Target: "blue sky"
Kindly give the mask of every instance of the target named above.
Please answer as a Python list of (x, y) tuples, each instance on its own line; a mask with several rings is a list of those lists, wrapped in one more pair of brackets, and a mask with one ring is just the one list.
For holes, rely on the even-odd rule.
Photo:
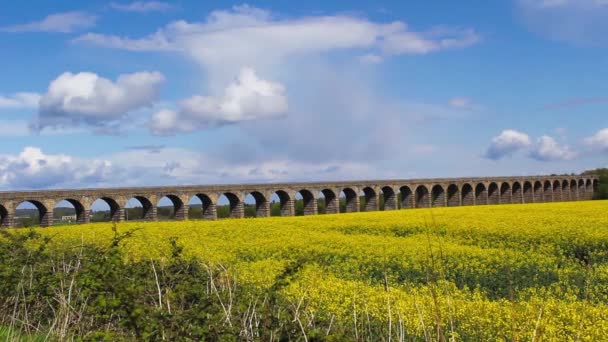
[(24, 189), (313, 180), (514, 175), (574, 172), (608, 165), (608, 53), (608, 3), (604, 0), (518, 0), (497, 2), (393, 1), (224, 2), (97, 1), (7, 2), (0, 7), (0, 189)]

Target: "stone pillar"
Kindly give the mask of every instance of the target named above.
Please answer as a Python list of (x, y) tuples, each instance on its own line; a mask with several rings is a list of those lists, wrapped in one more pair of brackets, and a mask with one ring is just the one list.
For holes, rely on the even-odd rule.
[(365, 196), (365, 200), (366, 200), (364, 209), (366, 212), (373, 211), (378, 211), (379, 209), (378, 197), (374, 192), (374, 196)]
[(269, 202), (266, 200), (263, 201), (263, 202), (258, 205), (256, 202), (256, 217), (269, 217), (270, 215), (270, 202)]
[(316, 198), (311, 198), (307, 202), (305, 198), (303, 201), (304, 209), (303, 207), (304, 214), (305, 216), (312, 215), (317, 215), (318, 213), (318, 209), (317, 202)]
[(294, 201), (291, 197), (287, 200), (283, 201), (280, 202), (281, 208), (280, 206), (281, 216), (294, 216), (295, 214), (295, 210)]
[(77, 213), (77, 223), (80, 224), (85, 224), (90, 223), (91, 213), (91, 211), (89, 210), (84, 209), (81, 213)]
[(332, 197), (334, 198), (329, 198), (328, 200), (327, 196), (325, 200), (326, 202), (326, 211), (325, 209), (326, 214), (338, 214), (340, 211), (339, 201), (339, 197), (335, 196)]
[(392, 192), (387, 195), (386, 193), (384, 196), (384, 210), (398, 210), (397, 195), (395, 192)]
[(230, 218), (244, 218), (244, 202), (239, 199), (237, 200), (239, 201), (235, 204), (231, 203), (230, 206)]
[(174, 204), (174, 208), (175, 212), (174, 216), (175, 220), (183, 221), (188, 219), (188, 205), (187, 205), (182, 202), (178, 204)]
[(215, 203), (203, 203), (203, 211), (202, 215), (204, 220), (217, 220), (217, 208)]
[(39, 210), (40, 216), (40, 225), (41, 227), (45, 227), (52, 226), (53, 224), (53, 211), (51, 210), (47, 210), (43, 212), (41, 211), (43, 210)]
[(358, 195), (354, 195), (356, 196), (350, 198), (346, 197), (346, 208), (345, 208), (347, 213), (358, 212), (359, 212), (360, 208), (360, 199)]
[(142, 207), (143, 213), (143, 220), (148, 221), (158, 221), (157, 210), (158, 209), (156, 205), (151, 205), (153, 206), (147, 208), (145, 207), (146, 206)]
[(113, 213), (112, 214), (112, 221), (115, 222), (121, 222), (125, 221), (125, 210), (124, 206), (122, 206), (120, 207), (115, 209)]

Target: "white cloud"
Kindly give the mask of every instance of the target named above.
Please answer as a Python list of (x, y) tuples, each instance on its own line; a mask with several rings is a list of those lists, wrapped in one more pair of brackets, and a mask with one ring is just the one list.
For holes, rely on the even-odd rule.
[(310, 17), (284, 20), (274, 18), (270, 12), (246, 5), (232, 7), (230, 11), (213, 11), (203, 23), (189, 23), (185, 21), (176, 21), (148, 36), (137, 39), (91, 33), (80, 36), (75, 41), (110, 47), (132, 50), (149, 50), (153, 51), (172, 49), (180, 51), (205, 65), (221, 63), (228, 63), (240, 67), (260, 57), (269, 58), (274, 61), (296, 55), (347, 49), (363, 49), (387, 55), (404, 54), (423, 54), (440, 50), (470, 46), (479, 41), (479, 36), (471, 29), (437, 28), (426, 32), (410, 31), (405, 23), (398, 21), (390, 23), (377, 23), (361, 18), (343, 15)]
[(597, 45), (606, 46), (608, 42), (608, 1), (604, 0), (517, 0), (516, 4), (520, 18), (530, 30), (542, 36), (552, 40), (561, 41), (579, 45)]
[(162, 134), (177, 131), (192, 131), (212, 126), (216, 126), (250, 120), (275, 118), (283, 116), (286, 112), (288, 107), (283, 84), (260, 79), (252, 68), (243, 68), (237, 78), (224, 90), (224, 94), (220, 97), (204, 96), (196, 96), (180, 101), (180, 111), (161, 110), (153, 115), (150, 126), (155, 133)]
[(40, 99), (40, 95), (36, 93), (26, 92), (21, 92), (10, 95), (0, 95), (0, 109), (11, 109), (32, 108), (36, 108)]
[(383, 57), (376, 54), (368, 53), (370, 54), (366, 54), (359, 57), (359, 61), (366, 64), (378, 64), (383, 62), (384, 60), (384, 58)]
[(462, 109), (473, 109), (475, 106), (473, 102), (470, 98), (464, 97), (454, 97), (449, 100), (449, 105), (452, 107)]
[(120, 75), (115, 82), (89, 72), (74, 73), (66, 72), (61, 75), (51, 82), (46, 93), (41, 97), (37, 121), (32, 125), (39, 129), (49, 126), (58, 126), (85, 123), (93, 125), (101, 125), (124, 116), (127, 112), (151, 105), (158, 96), (160, 85), (165, 78), (158, 72), (141, 72)]
[(585, 139), (585, 143), (589, 146), (595, 149), (603, 151), (608, 152), (608, 128), (600, 129), (597, 133), (592, 136)]
[(109, 177), (113, 172), (111, 162), (102, 160), (79, 160), (64, 154), (46, 154), (38, 147), (25, 147), (21, 153), (15, 155), (7, 154), (0, 155), (0, 187), (6, 188), (31, 189), (65, 186), (75, 186), (83, 184), (96, 184)]
[(577, 154), (571, 150), (569, 146), (560, 144), (554, 139), (552, 137), (544, 135), (537, 140), (537, 144), (534, 148), (530, 153), (530, 157), (537, 160), (542, 161), (570, 160), (576, 157)]
[(3, 27), (0, 30), (7, 32), (50, 32), (69, 33), (93, 27), (95, 26), (97, 18), (96, 16), (85, 12), (76, 11), (62, 13), (52, 14), (39, 21)]
[(510, 155), (531, 145), (530, 137), (524, 133), (509, 129), (501, 132), (501, 134), (493, 138), (491, 143), (485, 154), (486, 157), (493, 160), (497, 160)]
[(114, 2), (110, 4), (111, 8), (121, 11), (130, 12), (137, 12), (144, 13), (142, 12), (164, 11), (172, 9), (174, 7), (170, 4), (165, 2), (157, 1), (137, 1), (125, 4), (121, 3), (116, 3)]

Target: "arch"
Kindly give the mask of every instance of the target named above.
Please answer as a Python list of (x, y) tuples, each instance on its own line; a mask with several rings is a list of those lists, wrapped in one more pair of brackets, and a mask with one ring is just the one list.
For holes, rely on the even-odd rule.
[(20, 227), (37, 226), (35, 225), (45, 226), (49, 226), (53, 224), (52, 212), (49, 212), (48, 208), (41, 202), (36, 200), (25, 200), (16, 205), (14, 214), (13, 214), (15, 226)]
[[(135, 195), (128, 200), (125, 204), (124, 213), (124, 219), (128, 221), (133, 220), (148, 220), (152, 221), (156, 220), (156, 208), (148, 198), (144, 196), (139, 195)], [(137, 206), (137, 203), (134, 203), (133, 198), (142, 206)], [(131, 208), (131, 203), (133, 205)]]
[(488, 204), (488, 194), (486, 186), (482, 183), (478, 183), (475, 188), (475, 204), (478, 205), (484, 205)]
[(218, 218), (217, 213), (217, 206), (214, 202), (209, 195), (202, 193), (198, 193), (190, 198), (188, 205), (188, 215), (189, 219), (215, 220)]
[(597, 178), (592, 181), (593, 197), (594, 199), (599, 190), (599, 180)]
[(186, 220), (188, 217), (188, 209), (182, 200), (177, 195), (171, 194), (165, 194), (160, 198), (156, 204), (156, 214), (157, 218), (163, 219)]
[(410, 208), (414, 208), (415, 207), (414, 202), (414, 198), (413, 193), (410, 187), (408, 186), (401, 186), (399, 190), (400, 190), (400, 193), (401, 201), (400, 205), (402, 209)]
[(437, 184), (432, 187), (431, 194), (431, 206), (434, 207), (441, 207), (446, 205), (446, 197), (444, 189), (441, 185)]
[(559, 180), (555, 180), (552, 184), (552, 193), (553, 201), (562, 201), (562, 196), (561, 185)]
[(447, 189), (447, 206), (460, 206), (460, 192), (458, 186), (455, 184), (450, 184)]
[(493, 182), (489, 184), (488, 189), (488, 204), (499, 204), (500, 202), (500, 194), (498, 186), (495, 182)]
[(258, 191), (253, 191), (247, 194), (254, 198), (253, 209), (254, 209), (253, 214), (254, 217), (266, 217), (270, 216), (270, 204), (268, 200), (264, 194)]
[(347, 212), (345, 213), (355, 212), (359, 212), (360, 201), (359, 197), (357, 193), (353, 188), (349, 187), (342, 189), (340, 196), (343, 200), (344, 204), (343, 207), (341, 204), (341, 212)]
[[(316, 199), (312, 192), (306, 189), (302, 189), (296, 193), (296, 215), (306, 215), (304, 216), (312, 215), (316, 215), (318, 209)], [(297, 199), (299, 193), (301, 199)]]
[(517, 181), (513, 183), (512, 188), (512, 199), (511, 203), (523, 203), (523, 191), (522, 186), (520, 182)]
[(550, 180), (546, 180), (544, 183), (543, 188), (543, 201), (546, 202), (551, 202), (554, 200), (553, 197), (553, 192), (552, 183)]
[(428, 191), (427, 187), (423, 185), (419, 185), (416, 189), (415, 196), (415, 202), (416, 208), (426, 208), (430, 207), (431, 204), (429, 191)]
[(364, 200), (362, 204), (363, 206), (362, 211), (375, 211), (379, 210), (378, 196), (377, 196), (376, 192), (373, 188), (369, 187), (365, 187), (362, 189)]
[(543, 184), (539, 181), (535, 181), (534, 184), (534, 192), (533, 201), (537, 203), (543, 201), (544, 194), (543, 189)]
[[(244, 202), (235, 194), (231, 192), (227, 192), (219, 194), (216, 204), (217, 218), (244, 218)], [(229, 202), (225, 204), (219, 202), (223, 202), (222, 200)]]
[(472, 185), (468, 183), (466, 183), (462, 185), (461, 192), (461, 202), (463, 206), (471, 205), (475, 205), (475, 196)]
[(502, 204), (508, 204), (512, 203), (512, 198), (511, 187), (509, 183), (505, 182), (503, 182), (500, 186), (499, 192), (500, 190), (499, 203)]
[[(89, 222), (89, 213), (85, 209), (83, 205), (80, 201), (70, 198), (66, 198), (56, 203), (53, 209), (53, 215), (54, 221), (57, 221), (61, 223), (72, 223), (72, 222), (81, 224)], [(62, 206), (66, 204), (66, 203), (72, 206), (72, 208)], [(60, 209), (61, 208), (67, 208), (67, 211)]]
[(526, 203), (533, 203), (534, 199), (534, 192), (532, 183), (529, 181), (525, 181), (523, 187), (523, 202)]
[(276, 216), (294, 216), (294, 202), (290, 195), (286, 191), (282, 190), (276, 190), (272, 196), (278, 198), (278, 207), (273, 203), (271, 203), (271, 215)]
[(10, 227), (13, 225), (12, 224), (9, 213), (5, 206), (4, 206), (0, 204), (0, 228), (6, 227)]
[(391, 186), (385, 186), (381, 188), (382, 196), (382, 210), (394, 210), (398, 209), (398, 202), (397, 195)]
[(320, 191), (317, 199), (318, 213), (323, 214), (334, 214), (339, 213), (339, 200), (334, 191), (327, 188)]
[(576, 180), (572, 179), (570, 182), (570, 199), (573, 200), (577, 200), (578, 198), (578, 188)]
[[(91, 203), (91, 207), (89, 210), (90, 221), (94, 222), (109, 221), (118, 222), (124, 220), (124, 208), (122, 208), (114, 198), (108, 197), (103, 196), (96, 199)], [(109, 208), (106, 210), (98, 210), (96, 203), (103, 204)]]

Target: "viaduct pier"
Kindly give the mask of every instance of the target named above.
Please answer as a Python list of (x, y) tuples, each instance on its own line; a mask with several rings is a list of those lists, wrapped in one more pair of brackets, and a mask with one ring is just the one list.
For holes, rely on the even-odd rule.
[(142, 204), (142, 220), (157, 221), (157, 209), (159, 200), (166, 196), (174, 206), (175, 220), (188, 220), (188, 209), (190, 201), (197, 196), (202, 206), (203, 219), (216, 220), (218, 200), (224, 194), (230, 205), (230, 218), (244, 218), (245, 197), (250, 195), (254, 198), (256, 217), (265, 217), (270, 215), (271, 198), (279, 199), (281, 216), (295, 216), (294, 204), (297, 197), (303, 199), (304, 215), (314, 215), (318, 213), (318, 199), (324, 199), (326, 213), (340, 213), (340, 197), (345, 198), (347, 212), (380, 210), (380, 197), (383, 201), (383, 210), (452, 206), (506, 204), (590, 200), (600, 181), (595, 175), (579, 175), (575, 176), (534, 176), (422, 179), (289, 183), (146, 187), (27, 191), (0, 191), (0, 227), (14, 227), (17, 207), (24, 202), (31, 202), (39, 212), (40, 226), (53, 225), (53, 208), (61, 201), (68, 201), (75, 207), (77, 223), (90, 223), (92, 203), (100, 198), (108, 204), (112, 221), (123, 221), (125, 217), (125, 207), (130, 199), (135, 198)]

